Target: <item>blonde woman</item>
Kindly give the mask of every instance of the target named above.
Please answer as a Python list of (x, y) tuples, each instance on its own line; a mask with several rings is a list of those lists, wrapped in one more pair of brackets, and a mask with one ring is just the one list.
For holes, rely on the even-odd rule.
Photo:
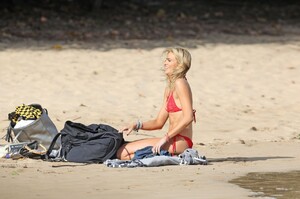
[(192, 127), (192, 121), (195, 120), (195, 112), (193, 109), (193, 104), (191, 88), (186, 78), (186, 74), (190, 68), (191, 64), (191, 55), (185, 48), (169, 48), (164, 51), (166, 57), (164, 63), (164, 71), (167, 78), (167, 83), (164, 94), (164, 98), (162, 106), (156, 118), (155, 119), (143, 122), (138, 121), (138, 122), (131, 124), (120, 130), (124, 133), (129, 134), (134, 130), (157, 130), (162, 128), (169, 118), (169, 130), (160, 138), (149, 138), (126, 143), (120, 147), (117, 153), (117, 158), (123, 160), (129, 160), (133, 158), (134, 152), (148, 146), (153, 146), (152, 151), (155, 154), (160, 153), (160, 150), (165, 150), (172, 154), (176, 155), (182, 153), (184, 150), (193, 146), (192, 137), (193, 130)]

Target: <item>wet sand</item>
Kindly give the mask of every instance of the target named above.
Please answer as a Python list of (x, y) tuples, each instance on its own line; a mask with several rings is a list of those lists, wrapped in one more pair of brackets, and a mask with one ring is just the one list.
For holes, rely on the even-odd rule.
[(300, 184), (299, 180), (300, 176), (300, 171), (281, 172), (277, 172), (257, 173), (250, 173), (245, 176), (235, 179), (229, 182), (239, 185), (244, 188), (252, 190), (254, 193), (251, 195), (254, 197), (269, 197), (287, 199), (293, 199), (300, 198)]

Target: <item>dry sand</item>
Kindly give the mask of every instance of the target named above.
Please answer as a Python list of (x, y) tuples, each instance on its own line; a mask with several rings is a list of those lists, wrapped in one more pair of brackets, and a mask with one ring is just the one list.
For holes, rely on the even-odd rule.
[[(193, 91), (194, 107), (197, 111), (197, 122), (194, 126), (194, 143), (197, 150), (211, 161), (208, 166), (168, 166), (152, 168), (116, 169), (108, 168), (101, 164), (87, 165), (68, 163), (52, 163), (27, 159), (14, 161), (7, 159), (0, 159), (0, 194), (2, 199), (14, 198), (147, 198), (248, 198), (251, 192), (229, 183), (229, 180), (253, 171), (278, 171), (299, 170), (300, 160), (300, 79), (300, 43), (298, 38), (291, 40), (284, 36), (275, 38), (245, 37), (227, 37), (216, 34), (215, 38), (223, 37), (223, 42), (205, 40), (194, 42), (193, 48), (188, 45), (190, 41), (186, 43), (193, 57), (192, 67), (187, 76)], [(1, 113), (0, 117), (1, 137), (5, 135), (8, 123), (7, 114), (20, 104), (40, 103), (48, 109), (49, 115), (60, 131), (65, 121), (70, 120), (86, 124), (95, 123), (106, 123), (118, 128), (138, 119), (145, 120), (155, 117), (161, 105), (165, 83), (161, 69), (162, 63), (161, 51), (172, 42), (162, 42), (159, 48), (146, 48), (147, 42), (135, 48), (114, 47), (110, 49), (73, 47), (63, 45), (61, 50), (53, 49), (51, 44), (40, 44), (38, 48), (29, 42), (19, 46), (4, 48), (0, 53), (0, 99)], [(127, 140), (164, 135), (165, 129), (161, 132), (149, 132), (143, 131), (124, 138)]]

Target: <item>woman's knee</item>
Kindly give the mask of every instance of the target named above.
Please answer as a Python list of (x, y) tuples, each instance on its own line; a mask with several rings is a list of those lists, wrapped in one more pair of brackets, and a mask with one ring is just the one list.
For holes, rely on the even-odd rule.
[(129, 160), (133, 158), (131, 157), (132, 155), (128, 150), (126, 147), (127, 144), (122, 145), (118, 150), (117, 153), (117, 158), (121, 160)]

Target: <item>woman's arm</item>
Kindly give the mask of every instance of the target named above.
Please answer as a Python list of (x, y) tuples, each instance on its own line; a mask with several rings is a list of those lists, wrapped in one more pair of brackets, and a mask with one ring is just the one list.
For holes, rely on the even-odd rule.
[(165, 106), (163, 106), (160, 111), (158, 115), (155, 119), (147, 121), (142, 123), (142, 125), (141, 129), (144, 130), (153, 130), (162, 129), (168, 118), (168, 113), (165, 108)]
[[(166, 122), (168, 118), (168, 113), (166, 110), (166, 101), (168, 90), (167, 92), (167, 88), (165, 91), (163, 104), (156, 118), (155, 119), (144, 122), (142, 122), (141, 127), (140, 129), (145, 130), (154, 130), (161, 129), (164, 125)], [(121, 132), (125, 132), (127, 135), (131, 133), (133, 129), (134, 130), (137, 129), (137, 122), (130, 125), (129, 125), (121, 130), (119, 131)]]

